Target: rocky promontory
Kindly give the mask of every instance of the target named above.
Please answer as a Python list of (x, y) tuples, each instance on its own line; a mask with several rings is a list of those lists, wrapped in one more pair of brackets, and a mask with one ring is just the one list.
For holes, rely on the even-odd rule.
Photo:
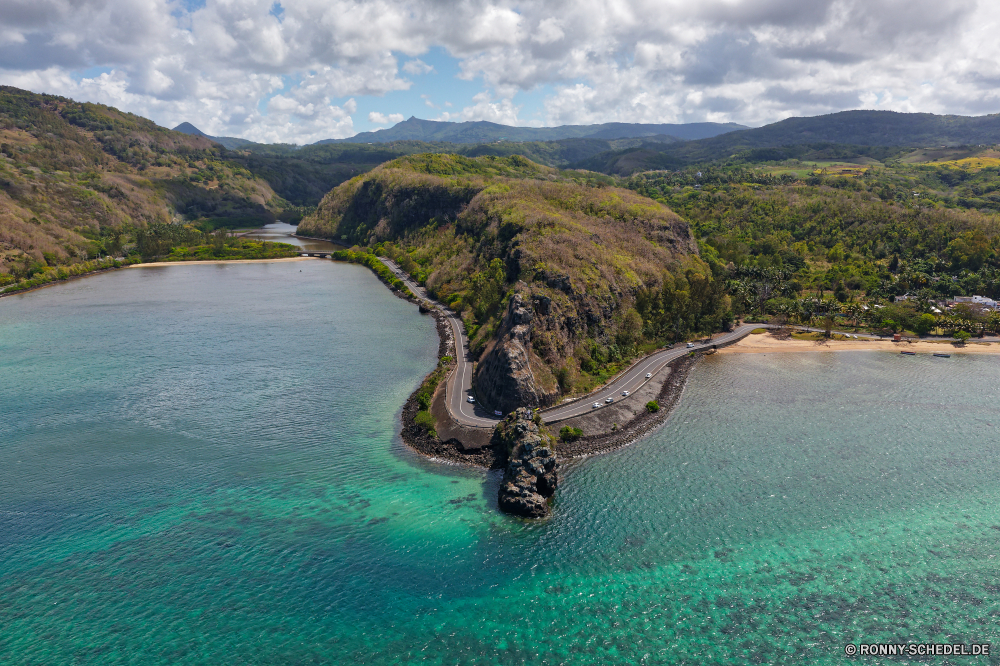
[(539, 430), (540, 419), (533, 417), (532, 411), (526, 408), (518, 408), (497, 425), (493, 437), (494, 444), (499, 448), (508, 452), (507, 462), (499, 492), (499, 506), (504, 512), (524, 517), (535, 518), (547, 516), (550, 512), (548, 499), (554, 494), (558, 483), (557, 472), (558, 467), (553, 438)]
[[(483, 403), (507, 413), (521, 406), (546, 406), (554, 404), (559, 389), (555, 384), (547, 389), (541, 385), (532, 369), (532, 326), (534, 311), (524, 300), (520, 294), (515, 293), (510, 300), (495, 341), (489, 344), (480, 362), (474, 381), (477, 394)], [(534, 365), (539, 368), (545, 367), (536, 359)]]

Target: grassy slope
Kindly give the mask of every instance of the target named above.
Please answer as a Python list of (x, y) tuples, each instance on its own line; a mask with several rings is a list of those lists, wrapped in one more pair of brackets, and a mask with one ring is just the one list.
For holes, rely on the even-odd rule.
[(80, 104), (64, 98), (30, 93), (7, 87), (0, 88), (0, 238), (0, 272), (7, 272), (10, 262), (27, 258), (62, 263), (93, 257), (101, 250), (96, 242), (103, 231), (129, 223), (140, 227), (183, 219), (254, 225), (271, 220), (287, 205), (268, 184), (238, 164), (225, 159), (224, 151), (207, 140), (160, 128), (148, 120), (101, 105)]
[[(395, 258), (437, 296), (464, 312), (475, 349), (484, 349), (494, 337), (507, 295), (516, 290), (533, 302), (549, 298), (548, 315), (538, 306), (533, 344), (540, 384), (557, 377), (565, 392), (585, 389), (643, 347), (717, 327), (726, 308), (711, 267), (700, 260), (686, 223), (664, 206), (626, 190), (581, 184), (568, 174), (530, 162), (524, 158), (466, 157), (455, 155), (419, 155), (392, 161), (335, 189), (300, 226), (303, 233), (375, 248)], [(651, 306), (642, 313), (635, 312), (639, 301)]]

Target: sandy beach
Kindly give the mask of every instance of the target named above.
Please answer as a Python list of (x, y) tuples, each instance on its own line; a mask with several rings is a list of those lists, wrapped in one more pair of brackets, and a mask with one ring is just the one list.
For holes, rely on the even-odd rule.
[(752, 334), (737, 343), (718, 350), (719, 354), (801, 352), (834, 351), (887, 351), (891, 352), (912, 351), (916, 353), (983, 354), (1000, 354), (1000, 343), (978, 342), (971, 341), (962, 346), (956, 346), (949, 342), (941, 341), (894, 342), (890, 340), (874, 340), (862, 339), (818, 341), (790, 339), (781, 341), (764, 332), (764, 334)]
[(318, 257), (306, 257), (299, 256), (293, 257), (266, 259), (234, 260), (207, 260), (164, 262), (154, 262), (130, 265), (129, 268), (157, 267), (166, 266), (195, 265), (218, 264), (268, 263), (304, 261), (318, 259)]

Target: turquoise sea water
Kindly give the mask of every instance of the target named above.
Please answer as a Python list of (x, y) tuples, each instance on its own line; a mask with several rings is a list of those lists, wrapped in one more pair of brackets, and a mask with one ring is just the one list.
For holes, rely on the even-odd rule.
[[(845, 663), (843, 644), (865, 642), (998, 642), (1000, 522), (997, 359), (906, 357), (876, 352), (715, 356), (697, 366), (677, 410), (664, 427), (628, 449), (567, 465), (550, 520), (528, 524), (495, 512), (496, 475), (427, 461), (406, 450), (397, 437), (399, 406), (435, 362), (434, 322), (392, 295), (362, 267), (315, 262), (129, 269), (0, 301), (0, 664), (650, 664)], [(931, 658), (934, 663), (999, 663), (995, 657)]]

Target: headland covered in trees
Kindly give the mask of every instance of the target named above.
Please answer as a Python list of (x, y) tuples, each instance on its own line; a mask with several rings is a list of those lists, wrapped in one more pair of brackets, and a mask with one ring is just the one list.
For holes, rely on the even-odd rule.
[[(296, 255), (295, 248), (239, 238), (229, 231), (280, 220), (298, 224), (302, 235), (327, 238), (350, 247), (350, 258), (382, 271), (378, 256), (391, 259), (438, 300), (462, 316), (476, 366), (474, 390), (486, 407), (507, 413), (524, 406), (545, 406), (589, 392), (653, 349), (726, 330), (738, 319), (916, 336), (978, 337), (1000, 331), (1000, 148), (1000, 115), (971, 118), (861, 111), (793, 119), (756, 129), (714, 128), (702, 139), (603, 128), (553, 140), (458, 142), (456, 128), (407, 125), (424, 133), (417, 141), (401, 130), (378, 144), (323, 142), (305, 147), (217, 141), (204, 135), (173, 131), (109, 107), (3, 87), (0, 97), (0, 289), (10, 292), (79, 274), (143, 261), (265, 258)], [(422, 419), (426, 432), (434, 432), (434, 418)]]

